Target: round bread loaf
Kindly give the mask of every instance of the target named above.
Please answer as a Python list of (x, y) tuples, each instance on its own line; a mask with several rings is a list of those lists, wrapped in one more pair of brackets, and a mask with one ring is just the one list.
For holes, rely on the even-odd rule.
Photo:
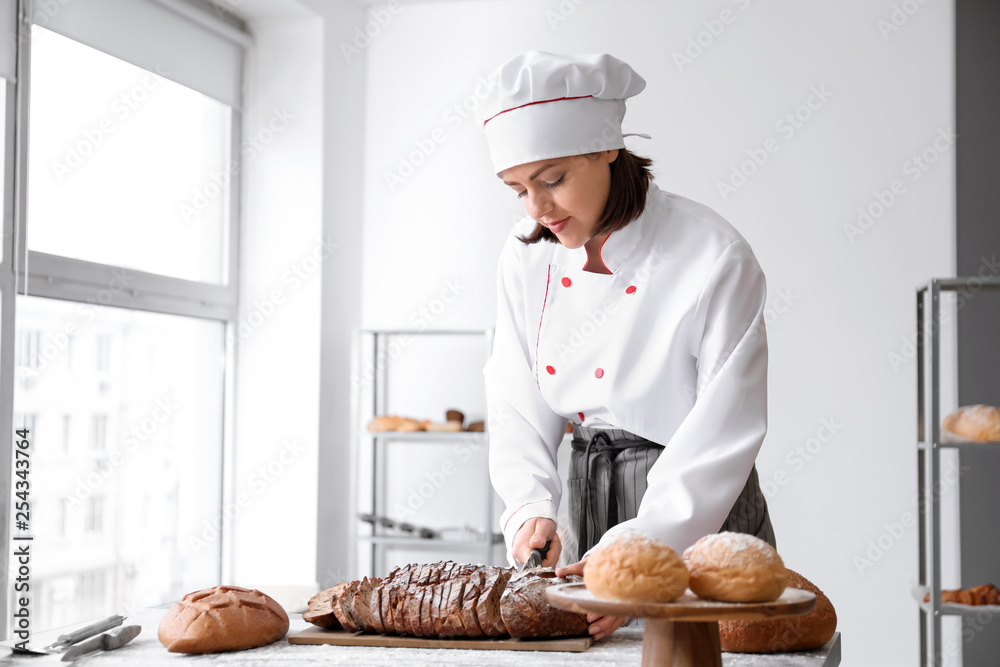
[(942, 422), (942, 428), (970, 440), (993, 442), (1000, 441), (1000, 408), (981, 404), (961, 407), (944, 418)]
[(624, 531), (610, 543), (594, 550), (584, 563), (584, 582), (588, 590), (598, 598), (640, 602), (670, 602), (684, 593), (688, 585), (688, 571), (680, 557), (674, 549), (665, 543), (635, 531)]
[(187, 594), (164, 615), (158, 627), (158, 638), (170, 652), (189, 653), (202, 653), (246, 649), (271, 643), (283, 637), (289, 629), (289, 618), (281, 606), (274, 600), (260, 591), (233, 586), (217, 586)]
[(728, 652), (757, 653), (809, 650), (822, 647), (833, 637), (837, 624), (836, 612), (829, 598), (816, 586), (798, 573), (786, 569), (787, 575), (786, 586), (791, 588), (813, 592), (817, 599), (813, 611), (804, 615), (752, 621), (719, 621), (721, 650)]
[(780, 556), (767, 542), (749, 534), (730, 532), (723, 532), (703, 537), (685, 551), (683, 557), (690, 574), (689, 586), (694, 594), (703, 599), (730, 602), (768, 602), (777, 599), (784, 590), (787, 575)]

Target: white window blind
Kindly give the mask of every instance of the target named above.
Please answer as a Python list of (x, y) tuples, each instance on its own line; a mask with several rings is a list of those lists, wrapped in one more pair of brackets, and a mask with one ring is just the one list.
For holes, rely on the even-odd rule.
[[(30, 19), (36, 24), (92, 47), (193, 89), (237, 109), (241, 107), (241, 71), (244, 46), (249, 43), (249, 36), (214, 16), (180, 0), (37, 0)], [(38, 2), (52, 3), (52, 11), (46, 13)]]

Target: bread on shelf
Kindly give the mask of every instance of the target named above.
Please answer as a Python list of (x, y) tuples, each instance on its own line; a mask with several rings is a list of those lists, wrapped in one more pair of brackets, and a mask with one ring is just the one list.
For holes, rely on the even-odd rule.
[[(974, 606), (995, 605), (1000, 606), (1000, 591), (993, 584), (985, 584), (967, 589), (941, 590), (941, 596), (942, 602), (949, 603), (955, 603)], [(924, 599), (925, 603), (929, 601), (929, 594), (925, 594)]]
[(941, 428), (971, 441), (1000, 442), (1000, 408), (987, 405), (979, 404), (961, 407), (947, 415), (942, 421)]

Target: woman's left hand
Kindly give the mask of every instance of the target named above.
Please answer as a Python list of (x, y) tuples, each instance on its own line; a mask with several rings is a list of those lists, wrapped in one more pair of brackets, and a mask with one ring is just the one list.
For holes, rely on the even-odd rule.
[[(601, 640), (612, 633), (629, 619), (625, 617), (604, 616), (595, 613), (588, 613), (587, 618), (589, 625), (588, 631), (595, 641)], [(582, 576), (586, 559), (581, 560), (566, 567), (556, 569), (556, 576), (563, 577), (569, 574), (574, 574)]]

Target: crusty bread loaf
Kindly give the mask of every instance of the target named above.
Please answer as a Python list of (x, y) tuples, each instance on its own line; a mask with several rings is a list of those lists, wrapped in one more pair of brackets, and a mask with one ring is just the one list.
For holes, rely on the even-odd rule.
[(563, 578), (556, 577), (554, 567), (534, 570), (530, 574), (511, 578), (503, 592), (500, 602), (502, 622), (511, 637), (518, 638), (539, 638), (587, 635), (589, 625), (586, 614), (577, 613), (556, 608), (548, 602), (545, 590), (551, 586), (581, 582), (582, 578), (576, 575), (569, 575)]
[[(1000, 605), (1000, 591), (991, 584), (985, 584), (967, 589), (942, 590), (941, 593), (942, 602), (956, 603), (961, 604), (978, 606), (985, 605)], [(925, 594), (924, 599), (925, 602), (929, 601), (929, 594)]]
[(683, 594), (689, 584), (689, 573), (683, 561), (673, 548), (663, 542), (636, 531), (624, 531), (607, 544), (594, 549), (585, 562), (583, 577), (587, 588), (596, 597), (607, 599), (640, 602), (670, 602)]
[(445, 561), (426, 564), (411, 564), (396, 568), (384, 577), (342, 583), (318, 595), (317, 604), (329, 595), (329, 608), (346, 630), (436, 638), (468, 637), (472, 638), (533, 637), (555, 637), (587, 633), (586, 615), (560, 611), (548, 603), (544, 593), (545, 587), (570, 580), (554, 578), (554, 569), (527, 574), (510, 583), (512, 569), (486, 565), (464, 564)]
[(457, 421), (460, 426), (464, 423), (465, 415), (460, 410), (451, 409), (446, 411), (446, 421)]
[(782, 560), (773, 547), (763, 540), (752, 535), (727, 531), (702, 537), (684, 552), (683, 557), (690, 574), (689, 586), (694, 594), (703, 599), (731, 602), (767, 602), (775, 600), (783, 593), (787, 576)]
[(274, 600), (260, 591), (233, 586), (217, 586), (187, 594), (168, 611), (159, 624), (158, 638), (170, 652), (189, 653), (202, 653), (246, 649), (271, 643), (283, 637), (289, 629), (289, 618), (281, 606)]
[(834, 635), (837, 623), (836, 612), (828, 597), (817, 587), (798, 573), (786, 568), (787, 575), (786, 586), (791, 588), (813, 592), (817, 597), (814, 609), (808, 614), (770, 619), (749, 621), (719, 621), (719, 628), (721, 649), (727, 652), (758, 653), (798, 651), (818, 648), (826, 644)]
[(973, 441), (980, 441), (995, 442), (1000, 441), (1000, 408), (981, 404), (962, 407), (944, 417), (941, 425), (943, 429)]

